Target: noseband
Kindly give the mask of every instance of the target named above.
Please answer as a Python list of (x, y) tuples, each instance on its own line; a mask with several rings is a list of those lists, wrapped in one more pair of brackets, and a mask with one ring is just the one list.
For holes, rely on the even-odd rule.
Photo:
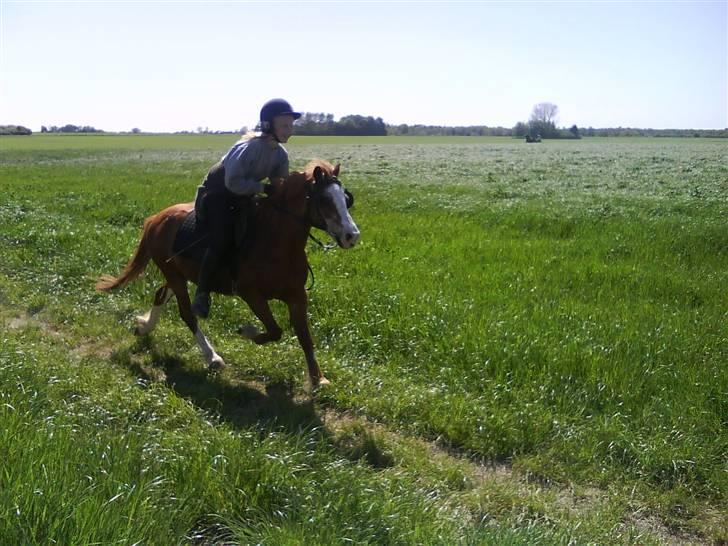
[[(333, 184), (338, 185), (344, 193), (346, 206), (348, 210), (353, 206), (354, 200), (353, 194), (343, 187), (343, 186), (336, 176), (331, 176), (326, 179), (324, 185), (319, 182), (309, 185), (306, 198), (308, 203), (306, 215), (309, 223), (314, 227), (326, 231), (325, 221), (320, 209), (320, 199), (326, 189)], [(309, 211), (313, 208), (316, 219), (311, 218)]]

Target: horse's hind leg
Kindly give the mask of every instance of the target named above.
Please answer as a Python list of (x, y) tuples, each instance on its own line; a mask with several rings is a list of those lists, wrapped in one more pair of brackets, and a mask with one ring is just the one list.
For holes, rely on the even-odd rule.
[(249, 324), (239, 328), (238, 333), (244, 337), (251, 340), (260, 345), (273, 341), (279, 341), (282, 335), (282, 330), (275, 320), (267, 300), (260, 296), (255, 296), (246, 298), (248, 305), (255, 315), (263, 324), (266, 331), (261, 333), (255, 326)]
[(225, 367), (225, 362), (216, 352), (200, 328), (198, 322), (191, 309), (191, 303), (187, 287), (187, 283), (185, 279), (181, 277), (175, 277), (171, 279), (167, 276), (170, 286), (176, 297), (180, 316), (194, 335), (210, 370), (218, 370)]
[(152, 309), (145, 315), (136, 317), (137, 323), (135, 330), (135, 334), (140, 335), (145, 335), (151, 332), (156, 325), (162, 312), (164, 306), (173, 295), (173, 291), (165, 284), (156, 291)]

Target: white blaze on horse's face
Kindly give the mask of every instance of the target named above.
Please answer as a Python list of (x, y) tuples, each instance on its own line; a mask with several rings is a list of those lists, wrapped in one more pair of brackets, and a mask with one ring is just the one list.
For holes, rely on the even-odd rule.
[(331, 183), (326, 188), (324, 193), (327, 195), (335, 207), (336, 214), (323, 216), (326, 223), (327, 232), (335, 238), (340, 247), (345, 248), (350, 248), (356, 245), (360, 237), (360, 233), (358, 228), (349, 213), (346, 204), (346, 197), (342, 186), (337, 183)]

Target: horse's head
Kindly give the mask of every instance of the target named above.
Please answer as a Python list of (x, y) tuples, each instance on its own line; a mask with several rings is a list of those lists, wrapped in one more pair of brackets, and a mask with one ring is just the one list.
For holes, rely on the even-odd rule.
[(313, 226), (323, 230), (330, 234), (342, 248), (350, 248), (356, 245), (360, 237), (360, 231), (347, 210), (353, 205), (354, 199), (352, 194), (344, 188), (338, 179), (339, 165), (334, 167), (326, 161), (316, 160), (308, 165), (305, 170), (309, 186), (308, 195), (309, 205), (307, 214)]

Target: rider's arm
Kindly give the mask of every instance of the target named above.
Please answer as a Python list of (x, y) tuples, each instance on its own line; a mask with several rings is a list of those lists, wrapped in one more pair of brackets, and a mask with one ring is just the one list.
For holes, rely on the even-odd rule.
[(254, 145), (247, 145), (247, 143), (230, 150), (223, 160), (223, 164), (225, 168), (225, 185), (228, 190), (237, 195), (244, 196), (250, 196), (263, 191), (264, 187), (263, 183), (256, 177), (256, 168), (258, 164), (263, 158), (260, 152), (265, 150), (262, 147)]
[(280, 187), (289, 174), (289, 164), (287, 151), (281, 146), (276, 148), (275, 164), (268, 178), (270, 183), (264, 185), (264, 193), (269, 196), (274, 194), (279, 191)]
[(280, 145), (277, 151), (276, 161), (277, 163), (270, 174), (269, 179), (272, 182), (277, 183), (287, 178), (289, 174), (289, 164), (288, 155), (285, 149)]

